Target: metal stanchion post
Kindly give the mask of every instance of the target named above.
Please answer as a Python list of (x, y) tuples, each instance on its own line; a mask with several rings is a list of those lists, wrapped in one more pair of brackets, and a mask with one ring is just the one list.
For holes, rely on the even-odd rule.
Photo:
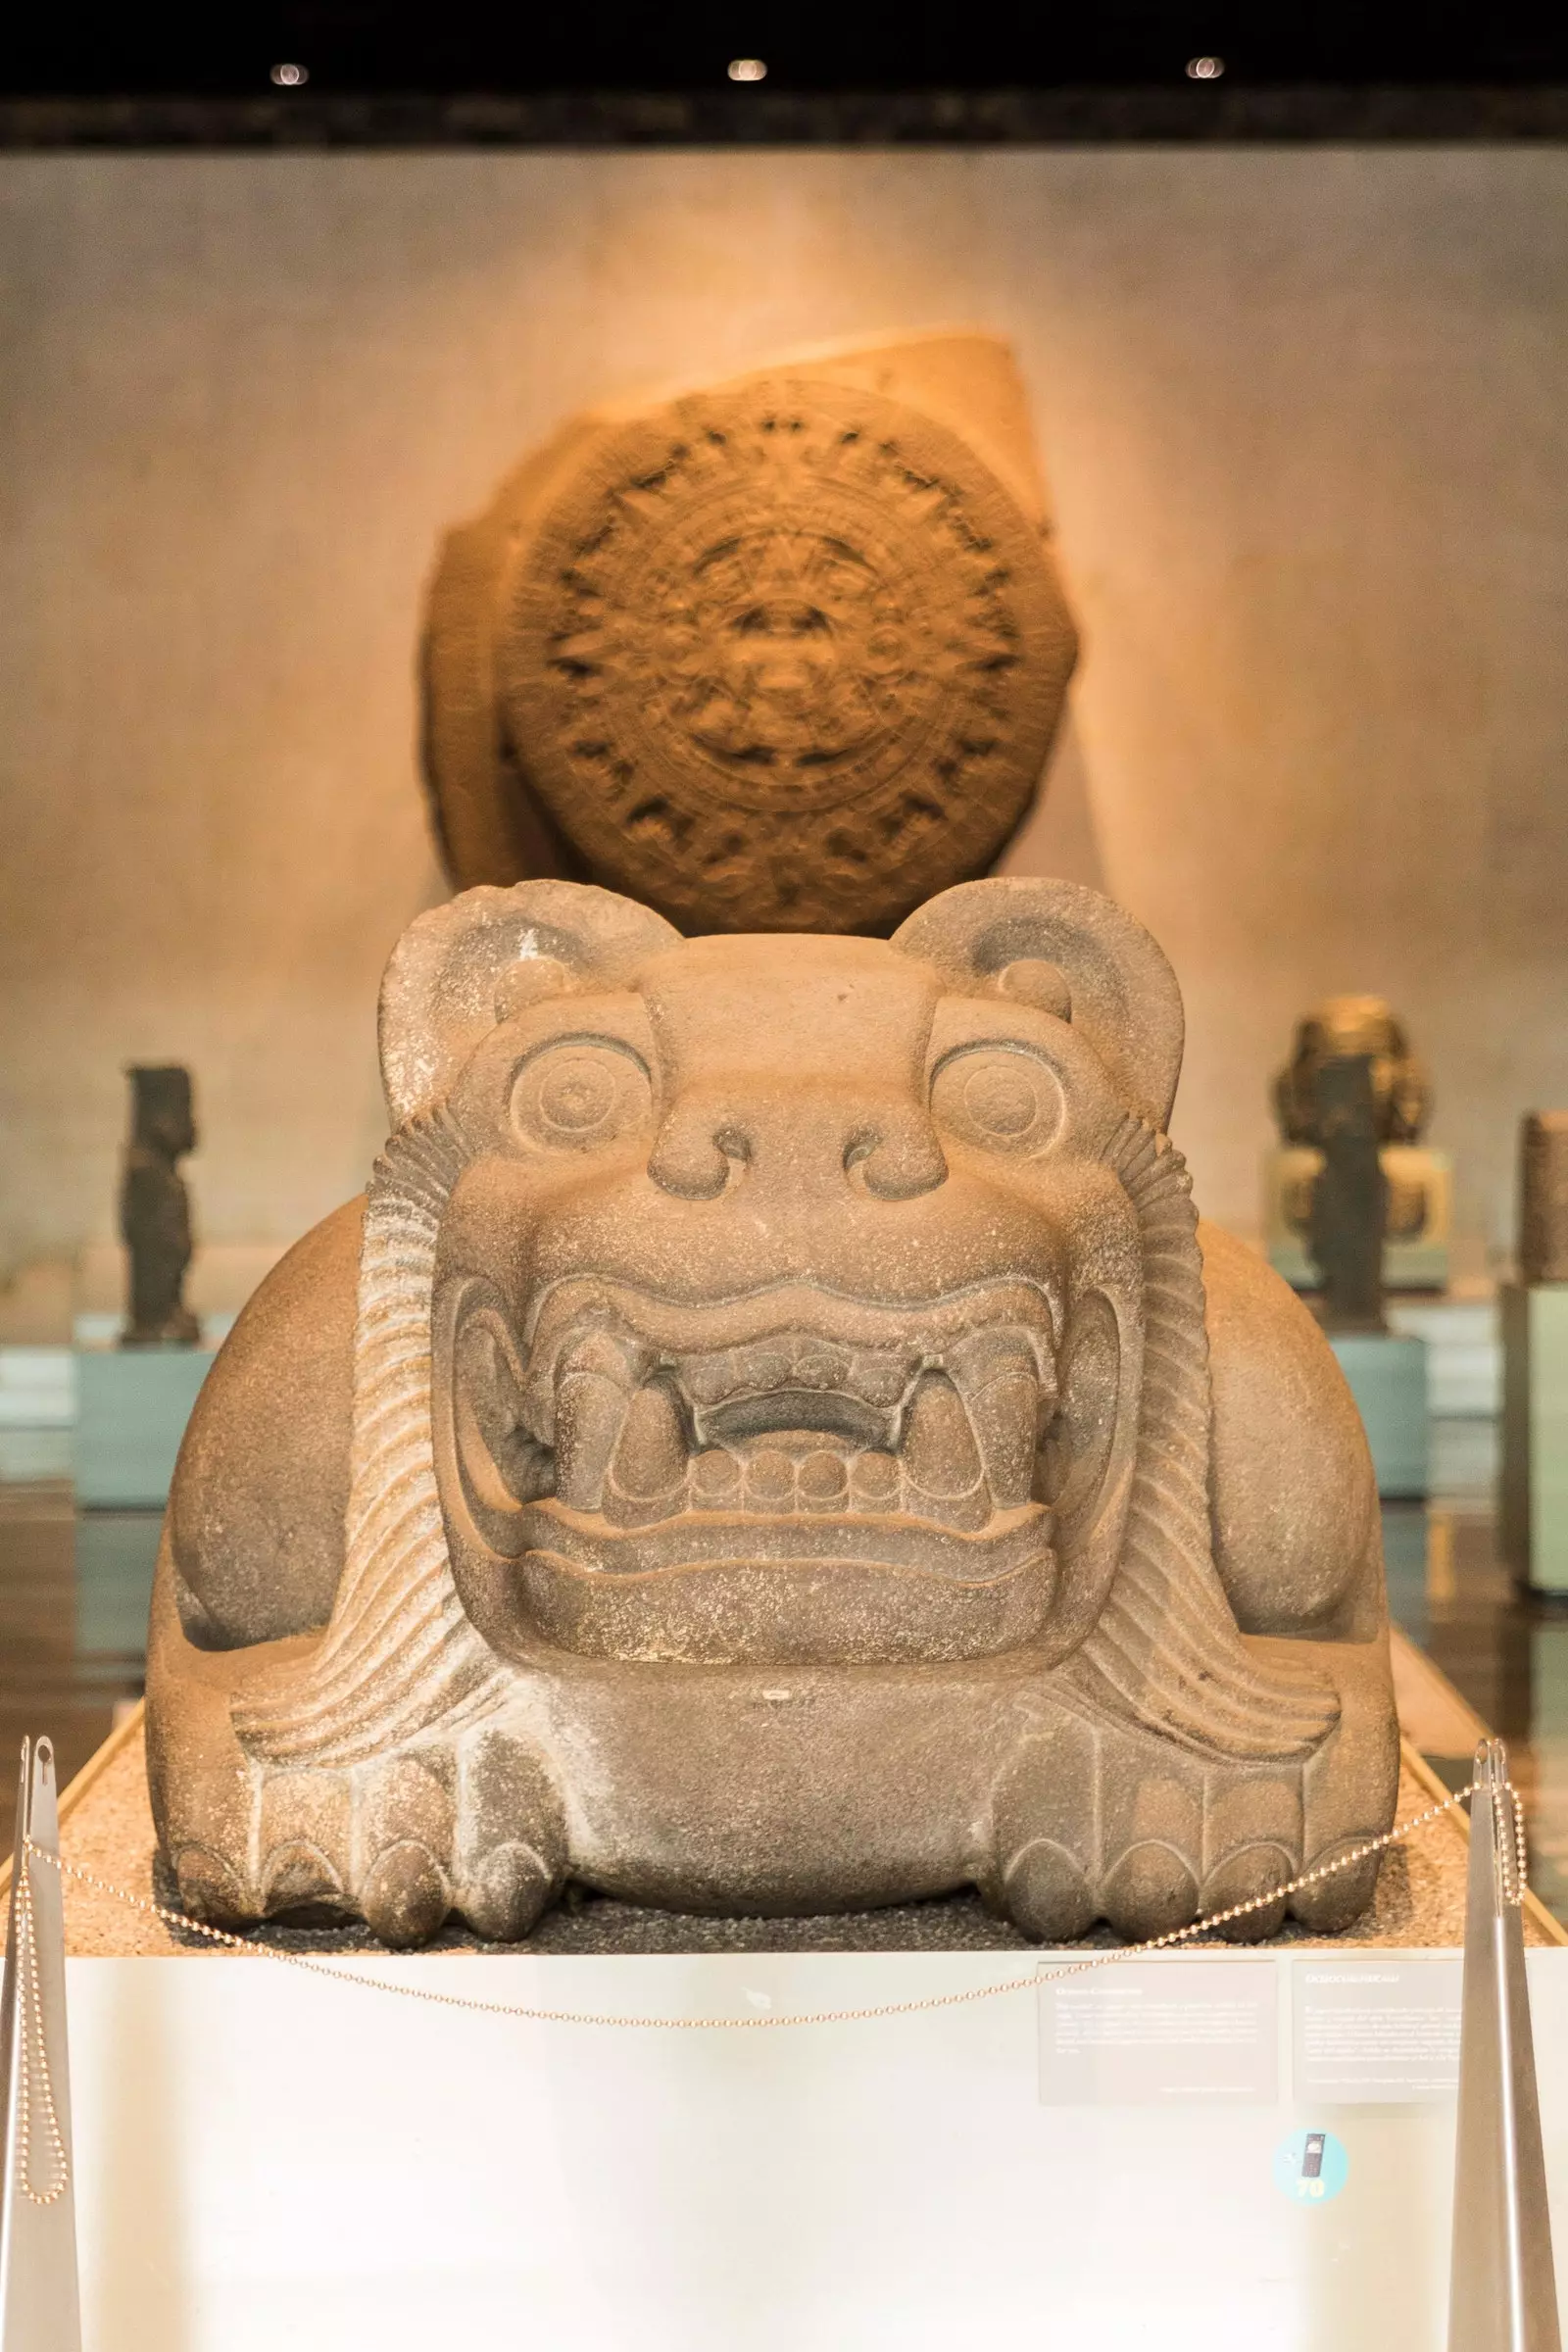
[(1526, 1883), (1523, 1830), (1501, 1741), (1486, 1740), (1477, 1750), (1469, 1853), (1448, 2352), (1561, 2352), (1557, 2306), (1520, 1908)]
[(0, 2008), (0, 2080), (3, 2083), (4, 2143), (0, 2174), (0, 2352), (81, 2352), (65, 1996), (63, 1887), (58, 1870), (29, 1867), (28, 1841), (58, 1855), (57, 1791), (52, 1744), (42, 1740), (22, 1744), (8, 1942)]

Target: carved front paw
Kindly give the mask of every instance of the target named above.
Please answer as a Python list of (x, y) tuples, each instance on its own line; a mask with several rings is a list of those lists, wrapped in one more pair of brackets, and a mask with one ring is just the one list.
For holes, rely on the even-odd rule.
[(455, 1913), (487, 1940), (520, 1940), (560, 1889), (565, 1871), (565, 1843), (561, 1801), (546, 1766), (530, 1741), (493, 1725), (447, 1741), (426, 1744), (367, 1771), (357, 1797), (356, 1847), (363, 1860), (354, 1900), (380, 1940), (404, 1948), (429, 1940)]
[(1022, 1742), (998, 1789), (994, 1813), (995, 1864), (981, 1884), (995, 1906), (1037, 1941), (1072, 1941), (1102, 1918), (1125, 1941), (1145, 1942), (1213, 1917), (1222, 1936), (1250, 1941), (1276, 1934), (1287, 1911), (1283, 1896), (1223, 1921), (1217, 1916), (1255, 1902), (1298, 1873), (1303, 1833), (1298, 1773), (1228, 1768), (1107, 1727), (1065, 1718)]
[(566, 1846), (561, 1798), (541, 1757), (528, 1741), (497, 1727), (473, 1734), (462, 1748), (459, 1854), (456, 1869), (456, 1903), (474, 1933), (487, 1939), (511, 1941), (523, 1939), (560, 1890), (566, 1869)]
[(361, 1916), (380, 1940), (397, 1949), (426, 1943), (456, 1914), (486, 1939), (517, 1940), (525, 1936), (562, 1886), (567, 1866), (563, 1811), (552, 1777), (535, 1747), (495, 1724), (457, 1737), (437, 1737), (350, 1769), (271, 1773), (260, 1791), (257, 1843), (261, 1859), (254, 1885), (231, 1859), (192, 1843), (175, 1860), (182, 1897), (192, 1915), (226, 1924), (284, 1916), (305, 1921)]

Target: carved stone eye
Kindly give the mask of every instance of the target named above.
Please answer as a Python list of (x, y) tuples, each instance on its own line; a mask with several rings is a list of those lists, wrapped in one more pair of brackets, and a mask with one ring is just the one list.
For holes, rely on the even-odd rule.
[(1058, 1079), (1047, 1063), (1025, 1047), (986, 1044), (956, 1050), (940, 1064), (932, 1079), (932, 1109), (939, 1122), (957, 1138), (987, 1150), (1022, 1154), (1036, 1154), (1055, 1140), (1065, 1108)]
[(559, 1041), (536, 1052), (523, 1065), (513, 1084), (512, 1116), (515, 1131), (525, 1140), (555, 1149), (599, 1150), (648, 1125), (652, 1107), (652, 1089), (646, 1068), (630, 1049), (612, 1040), (575, 1038)]

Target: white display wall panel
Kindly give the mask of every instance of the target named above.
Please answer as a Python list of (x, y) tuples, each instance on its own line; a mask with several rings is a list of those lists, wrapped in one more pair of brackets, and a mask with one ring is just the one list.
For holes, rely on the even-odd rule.
[[(1154, 2030), (1139, 2104), (1050, 2104), (1042, 2094), (1043, 2000), (1034, 1990), (919, 2016), (790, 2031), (729, 2034), (532, 2025), (424, 2006), (257, 1960), (73, 1960), (68, 1971), (87, 2352), (426, 2351), (434, 2344), (627, 2352), (966, 2352), (986, 2344), (1120, 2352), (1436, 2352), (1444, 2345), (1452, 2157), (1455, 1956), (1365, 1949), (1139, 1964), (1152, 1997), (1213, 2037), (1215, 1967), (1236, 1969), (1243, 2035), (1254, 2035), (1260, 1971), (1275, 1976), (1275, 2095), (1257, 2098), (1228, 2054), (1217, 2098), (1190, 2057), (1164, 2092)], [(638, 2014), (757, 2016), (918, 1997), (1029, 1973), (1028, 1953), (553, 1959), (443, 1957), (340, 1964), (450, 1993)], [(1294, 1972), (1328, 1962), (1361, 1980), (1333, 1998), (1394, 2008), (1403, 2077), (1391, 2079), (1381, 2028), (1364, 2068), (1368, 2104), (1298, 2094), (1307, 2030)], [(1568, 1950), (1529, 1959), (1558, 2249), (1568, 2247)], [(1329, 2135), (1322, 2198), (1296, 2187), (1302, 2132)], [(1365, 2036), (1334, 2023), (1330, 2059)], [(1109, 1990), (1117, 1969), (1074, 1982)]]
[(1390, 1330), (1425, 1341), (1427, 1350), (1429, 1407), (1434, 1418), (1495, 1418), (1502, 1408), (1502, 1348), (1497, 1300), (1494, 1298), (1446, 1298), (1434, 1299), (1387, 1298), (1386, 1313)]
[(1510, 1286), (1503, 1292), (1506, 1378), (1501, 1493), (1501, 1529), (1504, 1553), (1523, 1582), (1535, 1589), (1554, 1593), (1568, 1592), (1568, 1283)]

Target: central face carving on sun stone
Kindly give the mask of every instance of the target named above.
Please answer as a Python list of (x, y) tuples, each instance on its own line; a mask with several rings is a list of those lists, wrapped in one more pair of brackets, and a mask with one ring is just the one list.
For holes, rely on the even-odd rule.
[(722, 772), (727, 790), (760, 806), (810, 808), (843, 799), (845, 766), (865, 761), (896, 731), (917, 732), (935, 694), (917, 667), (922, 639), (898, 593), (902, 583), (842, 538), (781, 527), (727, 536), (698, 554), (683, 575), (662, 574), (653, 605), (664, 717)]

